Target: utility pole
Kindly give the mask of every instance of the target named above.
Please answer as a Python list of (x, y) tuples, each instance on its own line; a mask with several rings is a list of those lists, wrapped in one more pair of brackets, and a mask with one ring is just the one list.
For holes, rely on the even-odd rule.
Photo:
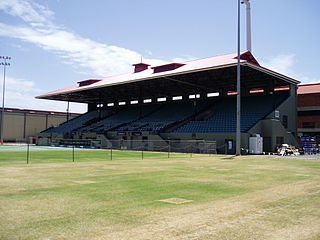
[(3, 86), (2, 101), (1, 118), (0, 136), (0, 144), (3, 144), (4, 142), (4, 114), (5, 96), (5, 91), (6, 67), (11, 65), (7, 61), (11, 60), (11, 57), (5, 56), (0, 56), (0, 65), (3, 65), (4, 69), (3, 74)]

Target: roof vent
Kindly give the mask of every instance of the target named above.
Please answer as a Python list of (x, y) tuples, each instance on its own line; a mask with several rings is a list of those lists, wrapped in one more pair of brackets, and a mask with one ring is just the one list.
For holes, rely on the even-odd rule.
[(78, 82), (79, 86), (80, 87), (81, 87), (93, 84), (94, 83), (101, 81), (100, 79), (88, 79), (90, 80), (86, 80)]
[[(250, 63), (256, 65), (260, 66), (258, 62), (254, 57), (250, 51), (247, 51), (245, 52), (240, 55), (240, 59), (243, 60), (245, 60)], [(235, 59), (237, 58), (236, 56)]]
[(178, 63), (171, 63), (169, 64), (162, 65), (160, 66), (153, 67), (151, 68), (155, 71), (153, 72), (156, 73), (167, 71), (170, 71), (178, 68), (186, 64)]
[(151, 65), (143, 63), (139, 63), (137, 64), (133, 64), (134, 68), (135, 66), (134, 71), (134, 73), (137, 73), (145, 70), (149, 68), (148, 67)]

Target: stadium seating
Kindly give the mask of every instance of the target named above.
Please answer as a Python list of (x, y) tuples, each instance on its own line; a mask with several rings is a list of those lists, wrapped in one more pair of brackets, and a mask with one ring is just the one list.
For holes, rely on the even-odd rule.
[(153, 112), (157, 110), (158, 106), (150, 105), (145, 105), (141, 106), (132, 106), (124, 108), (120, 111), (99, 121), (94, 123), (90, 125), (79, 129), (79, 131), (86, 132), (91, 132), (102, 133), (110, 130), (118, 126), (128, 123), (132, 122)]
[(79, 116), (54, 128), (50, 128), (42, 132), (43, 133), (69, 133), (76, 130), (81, 127), (86, 123), (94, 119), (99, 117), (99, 111), (97, 110), (95, 110)]
[[(177, 129), (172, 132), (179, 133), (205, 133), (228, 132), (236, 132), (236, 98), (228, 98), (216, 104), (214, 109), (214, 113), (211, 117), (204, 121), (191, 121)], [(278, 106), (287, 97), (282, 95), (278, 95), (273, 97), (272, 101), (270, 101), (270, 96), (256, 96), (246, 97), (241, 100), (241, 132), (245, 132), (255, 125), (258, 121), (262, 119)]]
[(128, 124), (119, 127), (114, 130), (118, 131), (154, 131), (158, 132), (169, 125), (183, 120), (189, 117), (198, 112), (202, 109), (209, 104), (209, 102), (199, 101), (196, 108), (194, 106), (194, 102), (174, 102), (163, 104), (154, 112)]
[[(169, 126), (169, 131), (171, 131), (171, 127), (176, 128), (173, 132), (178, 133), (204, 133), (227, 132), (235, 132), (236, 126), (236, 108), (235, 110), (236, 101), (235, 97), (228, 97), (218, 101), (216, 100), (198, 100), (195, 106), (193, 101), (183, 102), (172, 102), (160, 104), (161, 103), (146, 105), (133, 105), (117, 108), (111, 108), (98, 111), (98, 110), (89, 112), (56, 127), (45, 130), (44, 133), (70, 133), (75, 131), (86, 132), (104, 133), (111, 130), (118, 131), (151, 131), (158, 132)], [(246, 132), (255, 124), (266, 116), (287, 97), (283, 95), (274, 95), (271, 100), (270, 96), (253, 96), (241, 98), (241, 131)], [(177, 123), (184, 124), (180, 127), (173, 125)], [(183, 121), (187, 122), (185, 125)]]

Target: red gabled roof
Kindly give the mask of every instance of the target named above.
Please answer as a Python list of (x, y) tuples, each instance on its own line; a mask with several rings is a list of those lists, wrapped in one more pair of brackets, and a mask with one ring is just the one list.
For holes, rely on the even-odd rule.
[(309, 94), (315, 94), (320, 93), (320, 83), (315, 83), (313, 84), (307, 84), (299, 85), (298, 88), (298, 92), (297, 90), (298, 95)]
[[(180, 64), (179, 68), (175, 68), (165, 71), (156, 72), (152, 71), (158, 67), (162, 67), (164, 66), (154, 66), (143, 71), (132, 73), (113, 76), (103, 78), (99, 81), (91, 84), (87, 86), (83, 86), (79, 87), (79, 84), (75, 84), (66, 88), (61, 89), (36, 97), (39, 98), (47, 98), (51, 96), (70, 93), (85, 90), (98, 88), (121, 84), (146, 80), (156, 78), (169, 76), (179, 74), (189, 73), (194, 72), (208, 70), (225, 67), (234, 66), (237, 64), (237, 54), (235, 53), (201, 59), (189, 61), (182, 63), (174, 63), (176, 64)], [(296, 83), (300, 83), (293, 79), (277, 73), (265, 68), (262, 68), (257, 61), (253, 56), (250, 51), (245, 51), (240, 53), (240, 64), (246, 63), (251, 65), (250, 66), (262, 71), (284, 78), (289, 81)], [(167, 64), (166, 66), (171, 64)]]

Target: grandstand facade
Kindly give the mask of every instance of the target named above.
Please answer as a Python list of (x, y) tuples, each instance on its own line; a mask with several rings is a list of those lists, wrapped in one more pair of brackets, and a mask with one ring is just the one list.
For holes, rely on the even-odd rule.
[[(237, 54), (231, 54), (180, 63), (171, 63), (159, 66), (153, 66), (143, 63), (133, 64), (135, 70), (131, 73), (99, 79), (91, 79), (79, 82), (69, 87), (42, 95), (36, 98), (88, 103), (88, 112), (76, 118), (57, 127), (43, 131), (39, 136), (39, 144), (55, 144), (62, 143), (91, 144), (101, 147), (112, 147), (122, 141), (126, 141), (129, 147), (133, 145), (136, 140), (147, 142), (153, 141), (153, 144), (166, 145), (169, 141), (198, 140), (215, 141), (218, 152), (226, 152), (225, 144), (231, 142), (230, 153), (234, 151), (236, 124), (236, 76)], [(241, 136), (243, 149), (249, 149), (249, 137), (258, 134), (262, 136), (264, 151), (271, 152), (280, 144), (285, 143), (297, 145), (297, 87), (298, 81), (260, 66), (252, 54), (248, 51), (241, 53)]]

